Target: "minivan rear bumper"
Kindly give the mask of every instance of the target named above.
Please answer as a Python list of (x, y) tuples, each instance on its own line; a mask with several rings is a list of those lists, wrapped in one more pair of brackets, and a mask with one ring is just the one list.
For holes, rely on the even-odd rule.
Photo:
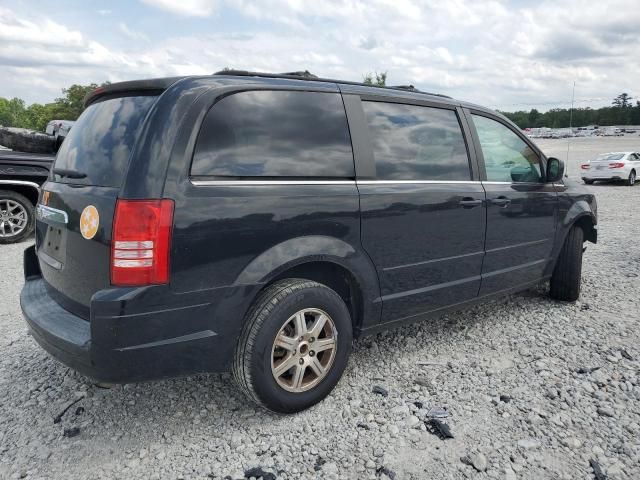
[(26, 281), (20, 295), (20, 302), (23, 313), (33, 337), (41, 347), (58, 360), (83, 374), (94, 377), (97, 373), (91, 364), (90, 357), (90, 324), (81, 318), (71, 314), (58, 305), (47, 293), (43, 278), (33, 278)]
[[(124, 383), (172, 377), (202, 372), (228, 371), (232, 359), (238, 333), (232, 324), (216, 324), (210, 311), (217, 302), (174, 308), (156, 309), (146, 313), (128, 313), (132, 307), (140, 308), (144, 300), (136, 299), (135, 292), (124, 288), (121, 296), (116, 288), (94, 294), (90, 309), (90, 321), (71, 313), (56, 302), (40, 272), (37, 255), (33, 246), (24, 251), (25, 282), (20, 295), (21, 308), (33, 337), (42, 348), (62, 363), (95, 380), (110, 383)], [(141, 297), (149, 297), (149, 291), (143, 291)]]

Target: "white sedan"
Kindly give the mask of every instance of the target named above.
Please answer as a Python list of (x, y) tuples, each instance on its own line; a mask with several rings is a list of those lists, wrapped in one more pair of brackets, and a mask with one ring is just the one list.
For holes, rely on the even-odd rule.
[(581, 176), (583, 181), (587, 184), (592, 184), (596, 181), (624, 181), (627, 185), (632, 186), (636, 183), (637, 176), (640, 172), (640, 153), (634, 152), (613, 152), (600, 155), (595, 159), (581, 165)]

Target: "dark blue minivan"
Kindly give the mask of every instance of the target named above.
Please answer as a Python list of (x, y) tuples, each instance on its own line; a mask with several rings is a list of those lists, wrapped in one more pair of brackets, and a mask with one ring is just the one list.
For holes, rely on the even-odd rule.
[(305, 74), (267, 74), (227, 70), (211, 76), (155, 79), (112, 84), (89, 94), (84, 111), (60, 149), (37, 206), (36, 242), (24, 255), (25, 283), (21, 295), (22, 310), (36, 341), (58, 360), (102, 382), (130, 382), (202, 372), (231, 371), (241, 388), (256, 402), (276, 412), (297, 412), (326, 397), (343, 374), (354, 338), (533, 286), (548, 279), (552, 298), (571, 302), (579, 298), (583, 241), (597, 242), (595, 197), (564, 177), (562, 161), (547, 157), (506, 118), (488, 109), (406, 87), (385, 88), (318, 78)]

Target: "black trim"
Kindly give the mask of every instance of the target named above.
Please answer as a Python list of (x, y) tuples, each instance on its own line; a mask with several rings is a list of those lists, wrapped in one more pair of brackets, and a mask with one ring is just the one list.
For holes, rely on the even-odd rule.
[(376, 179), (376, 168), (369, 131), (361, 104), (361, 98), (357, 95), (350, 95), (346, 94), (342, 96), (344, 102), (351, 138), (354, 158), (356, 178), (361, 179)]

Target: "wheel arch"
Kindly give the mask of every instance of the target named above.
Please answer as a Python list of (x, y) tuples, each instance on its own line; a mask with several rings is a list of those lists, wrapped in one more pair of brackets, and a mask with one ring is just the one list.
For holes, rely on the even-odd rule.
[(557, 234), (556, 241), (552, 254), (545, 270), (545, 275), (550, 276), (554, 269), (568, 234), (573, 227), (577, 226), (583, 230), (584, 234), (584, 240), (588, 241), (592, 243), (597, 243), (597, 217), (596, 213), (589, 203), (583, 199), (573, 204), (565, 216)]
[(2, 179), (0, 182), (0, 190), (9, 190), (20, 194), (24, 196), (35, 206), (38, 202), (40, 187), (37, 183), (24, 180), (6, 180)]
[(325, 285), (337, 292), (344, 300), (351, 313), (355, 338), (366, 324), (377, 323), (380, 317), (380, 304), (372, 301), (380, 296), (377, 274), (375, 268), (366, 254), (340, 239), (323, 236), (307, 236), (287, 240), (268, 249), (249, 263), (237, 278), (235, 285), (259, 284), (261, 288), (253, 295), (252, 302), (262, 290), (277, 281), (287, 278), (299, 278), (312, 280)]

